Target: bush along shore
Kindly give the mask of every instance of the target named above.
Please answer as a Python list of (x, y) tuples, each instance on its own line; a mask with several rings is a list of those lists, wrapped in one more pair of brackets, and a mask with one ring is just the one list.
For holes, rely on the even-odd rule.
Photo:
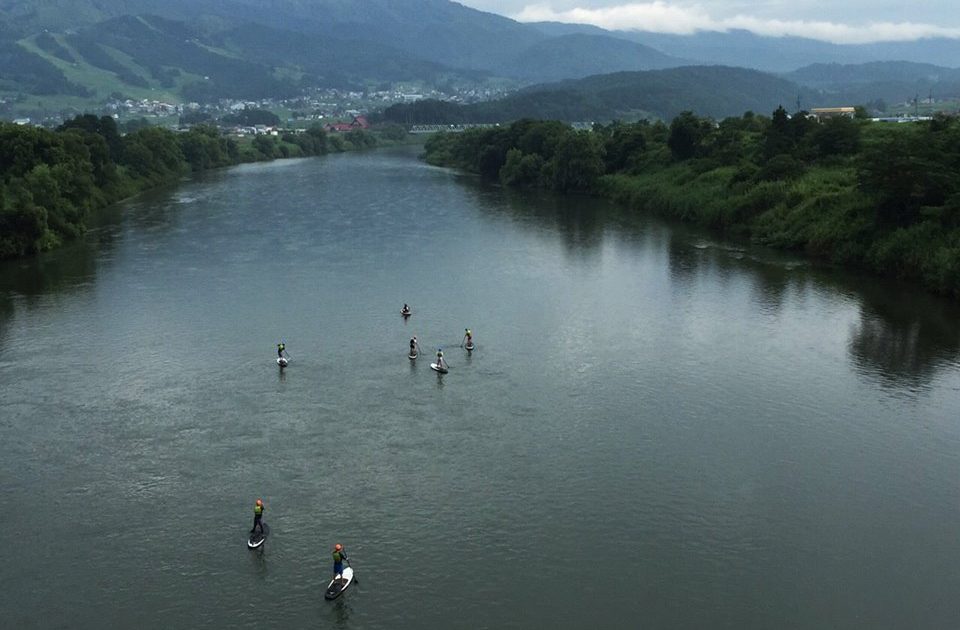
[(684, 111), (671, 122), (596, 125), (592, 131), (578, 131), (557, 121), (520, 120), (508, 126), (437, 135), (427, 140), (425, 158), (431, 164), (462, 169), (511, 186), (535, 186), (563, 192), (585, 192), (608, 196), (632, 209), (678, 218), (772, 247), (800, 251), (835, 264), (866, 269), (885, 276), (910, 280), (940, 293), (960, 298), (960, 120), (940, 115), (930, 121), (905, 124), (878, 123), (842, 117), (817, 121), (802, 114), (790, 116), (780, 107), (769, 117), (751, 113), (717, 122)]
[(149, 188), (178, 182), (185, 174), (247, 162), (322, 155), (401, 141), (394, 132), (382, 136), (359, 129), (343, 134), (329, 134), (319, 126), (300, 133), (285, 133), (278, 136), (258, 135), (249, 140), (238, 140), (224, 136), (213, 126), (197, 126), (180, 133), (156, 127), (147, 127), (126, 135), (120, 134), (113, 118), (81, 115), (54, 130), (0, 123), (0, 258), (17, 258), (52, 249), (83, 234), (92, 212)]

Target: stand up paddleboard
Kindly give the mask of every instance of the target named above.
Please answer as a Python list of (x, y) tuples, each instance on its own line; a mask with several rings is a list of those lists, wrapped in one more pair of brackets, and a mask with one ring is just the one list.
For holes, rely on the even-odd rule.
[(401, 310), (401, 315), (404, 317), (409, 317), (412, 313), (412, 311), (407, 311)]
[(448, 373), (448, 369), (445, 367), (441, 366), (436, 363), (431, 363), (430, 366), (431, 368), (439, 373), (444, 374)]
[(261, 521), (263, 529), (262, 533), (258, 531), (250, 535), (247, 544), (249, 549), (255, 549), (261, 547), (264, 543), (266, 538), (269, 534), (269, 527), (266, 522)]
[(287, 358), (279, 357), (277, 360), (277, 364), (278, 364), (280, 368), (284, 368), (288, 365), (289, 361)]
[(340, 578), (335, 578), (331, 580), (325, 592), (325, 599), (330, 600), (336, 599), (338, 597), (348, 588), (353, 581), (353, 569), (348, 566), (343, 571)]
[(414, 360), (418, 358), (418, 353), (419, 352), (415, 351), (408, 354), (408, 358), (411, 360)]
[(467, 352), (471, 352), (474, 350), (475, 346), (472, 342), (466, 345), (465, 348)]

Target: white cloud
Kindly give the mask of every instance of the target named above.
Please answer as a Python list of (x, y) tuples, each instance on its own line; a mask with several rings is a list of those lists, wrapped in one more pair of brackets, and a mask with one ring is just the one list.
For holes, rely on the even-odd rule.
[(700, 31), (728, 31), (732, 29), (741, 29), (768, 36), (797, 36), (838, 43), (867, 43), (885, 41), (908, 41), (933, 37), (960, 38), (960, 29), (929, 24), (909, 22), (872, 22), (859, 25), (851, 25), (828, 21), (770, 19), (741, 14), (715, 19), (700, 5), (679, 5), (657, 0), (649, 3), (636, 3), (594, 8), (575, 8), (557, 11), (547, 4), (528, 5), (513, 17), (519, 21), (552, 21), (589, 24), (612, 30), (635, 30), (679, 34), (690, 34)]

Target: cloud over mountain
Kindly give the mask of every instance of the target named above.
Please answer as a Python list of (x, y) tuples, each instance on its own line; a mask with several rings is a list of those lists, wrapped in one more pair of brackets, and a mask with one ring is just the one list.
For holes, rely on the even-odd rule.
[(670, 2), (655, 0), (654, 2), (630, 3), (610, 6), (557, 9), (545, 3), (527, 5), (511, 17), (524, 22), (562, 22), (588, 24), (611, 30), (633, 30), (677, 34), (691, 34), (703, 31), (726, 32), (732, 30), (745, 30), (764, 36), (794, 36), (845, 44), (859, 44), (881, 42), (912, 41), (927, 38), (947, 38), (960, 39), (960, 28), (940, 25), (907, 21), (872, 21), (855, 24), (815, 19), (784, 19), (739, 13), (727, 16), (717, 16), (702, 5)]

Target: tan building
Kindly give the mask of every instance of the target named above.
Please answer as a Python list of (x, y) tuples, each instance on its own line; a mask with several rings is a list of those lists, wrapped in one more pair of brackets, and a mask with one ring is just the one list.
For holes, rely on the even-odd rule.
[(838, 107), (816, 108), (811, 108), (810, 115), (820, 121), (831, 118), (842, 117), (855, 118), (855, 107), (849, 106), (851, 107)]

